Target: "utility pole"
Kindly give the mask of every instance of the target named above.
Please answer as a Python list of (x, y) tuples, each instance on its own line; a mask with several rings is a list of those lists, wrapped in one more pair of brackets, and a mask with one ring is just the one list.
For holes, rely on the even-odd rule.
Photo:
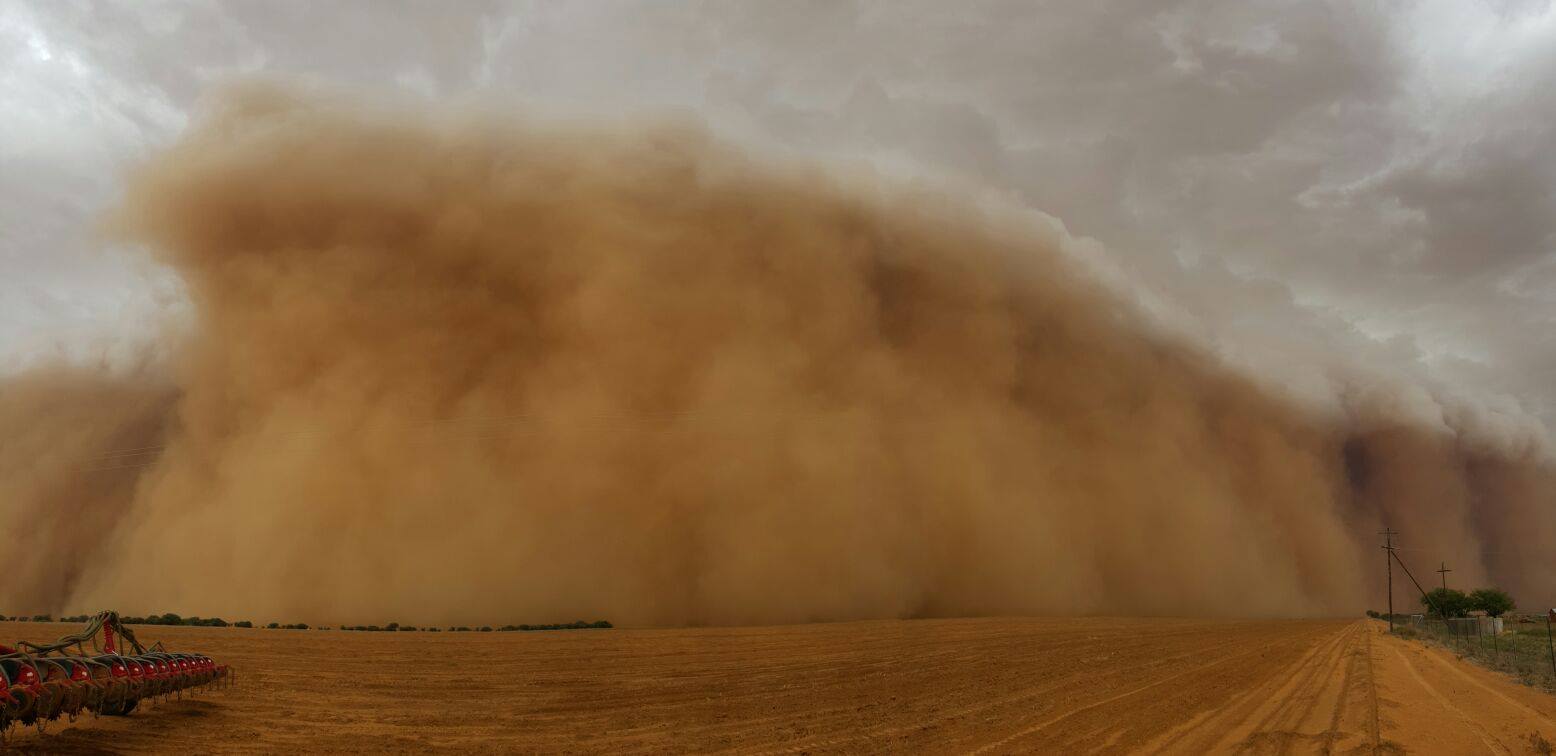
[[(1452, 632), (1448, 622), (1448, 618), (1444, 607), (1439, 604), (1434, 606), (1431, 599), (1419, 582), (1413, 575), (1403, 561), (1398, 558), (1396, 551), (1392, 548), (1388, 548), (1389, 555), (1396, 561), (1398, 561), (1407, 576), (1422, 595), (1423, 603), (1430, 608), (1435, 608), (1439, 613), (1444, 622), (1446, 628), (1452, 638)], [(1553, 663), (1556, 663), (1556, 655), (1553, 655)]]
[[(1448, 600), (1446, 584), (1446, 573), (1453, 571), (1446, 567), (1445, 562), (1440, 562), (1440, 568), (1436, 571), (1440, 573), (1442, 580), (1442, 600)], [(1445, 627), (1450, 632), (1450, 637), (1456, 639), (1452, 632), (1451, 626), (1445, 615), (1444, 618)], [(1477, 623), (1476, 628), (1477, 634), (1480, 628)]]
[(1386, 538), (1386, 544), (1382, 547), (1386, 553), (1385, 557), (1387, 577), (1388, 618), (1390, 633), (1394, 626), (1393, 622), (1394, 612), (1392, 600), (1392, 573), (1393, 553), (1392, 536), (1399, 533), (1386, 526), (1384, 531), (1378, 533)]

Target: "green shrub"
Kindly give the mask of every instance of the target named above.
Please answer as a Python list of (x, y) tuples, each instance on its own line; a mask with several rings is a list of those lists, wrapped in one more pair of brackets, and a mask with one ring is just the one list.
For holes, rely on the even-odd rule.
[(1464, 617), (1472, 609), (1470, 597), (1463, 592), (1453, 589), (1438, 588), (1432, 590), (1422, 597), (1421, 602), (1431, 614), (1440, 614), (1450, 618)]
[(1470, 593), (1469, 600), (1472, 609), (1486, 612), (1487, 616), (1498, 617), (1516, 608), (1516, 604), (1510, 595), (1501, 589), (1493, 588), (1482, 588)]

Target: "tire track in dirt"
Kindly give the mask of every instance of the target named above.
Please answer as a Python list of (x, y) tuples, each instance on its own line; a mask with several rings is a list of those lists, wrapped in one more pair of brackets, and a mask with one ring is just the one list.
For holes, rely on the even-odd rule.
[[(1110, 659), (1118, 663), (1113, 669), (1077, 671), (1058, 676), (1046, 684), (1031, 688), (1023, 688), (1019, 693), (964, 707), (937, 711), (933, 721), (916, 723), (906, 727), (879, 727), (826, 739), (814, 739), (788, 744), (783, 748), (756, 752), (764, 754), (799, 753), (819, 750), (825, 751), (847, 745), (900, 735), (906, 730), (938, 727), (941, 723), (1013, 708), (1038, 700), (1057, 691), (1075, 687), (1083, 682), (1094, 684), (1115, 678), (1140, 677), (1160, 669), (1172, 669), (1175, 663), (1188, 659), (1214, 656), (1223, 649), (1241, 645), (1247, 641), (1233, 640), (1208, 648), (1196, 647), (1189, 651), (1156, 657), (1150, 657), (1139, 663), (1125, 663), (1126, 659)], [(1192, 640), (1199, 636), (1195, 633), (1184, 633), (1181, 638)], [(1016, 711), (1006, 715), (1019, 715), (1024, 712)], [(984, 716), (985, 721), (999, 718)], [(1054, 649), (1051, 653), (1058, 653), (1062, 649)], [(1144, 648), (1131, 650), (1144, 652)]]
[[(775, 747), (758, 749), (755, 753), (829, 752), (835, 750), (869, 750), (870, 744), (908, 742), (926, 733), (935, 732), (946, 738), (945, 746), (959, 751), (977, 748), (987, 739), (969, 725), (997, 728), (1003, 723), (1028, 717), (1036, 710), (1051, 710), (1063, 704), (1062, 692), (1114, 685), (1123, 687), (1144, 678), (1159, 679), (1159, 673), (1173, 673), (1182, 661), (1216, 657), (1222, 649), (1250, 645), (1255, 637), (1241, 632), (1222, 633), (1208, 632), (1204, 624), (1192, 623), (1183, 629), (1142, 633), (1130, 626), (1122, 632), (1088, 629), (1084, 643), (1044, 643), (1034, 651), (1047, 660), (1062, 661), (1062, 666), (1048, 668), (1039, 683), (1016, 678), (1003, 685), (982, 685), (970, 706), (954, 706), (955, 696), (945, 696), (946, 705), (911, 718), (899, 716), (854, 729), (839, 727)], [(1288, 634), (1290, 629), (1276, 623), (1258, 624), (1260, 634)], [(1214, 628), (1241, 630), (1250, 623), (1218, 624)], [(1208, 638), (1223, 639), (1217, 645), (1205, 646)], [(1097, 668), (1098, 660), (1106, 661), (1109, 666)], [(959, 675), (950, 675), (950, 681), (963, 678)], [(1179, 620), (1162, 623), (1184, 623)]]
[(1024, 729), (976, 749), (971, 753), (980, 754), (995, 751), (1023, 738), (1028, 737), (1070, 718), (1139, 694), (1190, 675), (1199, 674), (1224, 663), (1244, 657), (1255, 652), (1245, 652), (1235, 656), (1215, 661), (1185, 670), (1164, 678), (1071, 710), (1065, 713)]
[[(1166, 707), (1176, 718), (1198, 698), (1201, 705), (1218, 707), (1224, 703), (1213, 694), (1221, 691), (1204, 689), (1204, 681), (1217, 679), (1217, 675), (1206, 674), (1231, 662), (1248, 661), (1242, 672), (1267, 677), (1282, 668), (1284, 664), (1259, 663), (1251, 658), (1257, 654), (1267, 659), (1270, 647), (1283, 644), (1304, 659), (1312, 655), (1313, 630), (1310, 625), (1305, 632), (1286, 632), (1279, 640), (1269, 644), (1260, 643), (1245, 651), (1216, 658), (1214, 654), (1202, 654), (1199, 658), (1213, 658), (1209, 661), (1100, 700), (1092, 701), (983, 745), (976, 752), (1032, 750), (1031, 746), (1048, 750), (1057, 748), (1070, 749), (1104, 747), (1107, 751), (1141, 745), (1138, 732), (1132, 739), (1122, 732), (1113, 733), (1101, 743), (1087, 745), (1085, 734), (1096, 735), (1101, 731), (1086, 732), (1081, 738), (1067, 738), (1059, 734), (1043, 739), (1040, 747), (1026, 741), (1070, 719), (1123, 703), (1142, 694), (1172, 682), (1184, 683), (1158, 699), (1176, 704)], [(1143, 730), (1157, 728), (1153, 735), (1176, 724), (1179, 720), (1175, 718), (1164, 722), (1159, 719), (1143, 722)], [(1331, 633), (1320, 631), (1316, 637), (1325, 637)], [(1136, 711), (1136, 716), (1144, 719), (1144, 712)], [(1212, 694), (1207, 698), (1199, 695), (1207, 692)], [(1293, 625), (1293, 631), (1304, 626)], [(1014, 747), (1020, 741), (1021, 748)]]
[[(1344, 651), (1344, 673), (1340, 683), (1340, 695), (1332, 709), (1327, 731), (1323, 734), (1322, 753), (1332, 753), (1338, 740), (1341, 736), (1341, 723), (1346, 710), (1347, 698), (1351, 697), (1359, 689), (1353, 684), (1356, 674), (1360, 650), (1353, 645), (1348, 645)], [(1371, 681), (1367, 680), (1367, 688), (1371, 689)], [(1367, 721), (1364, 717), (1363, 724)]]
[(1383, 744), (1381, 733), (1380, 711), (1378, 691), (1378, 685), (1374, 660), (1375, 649), (1373, 643), (1374, 632), (1369, 626), (1366, 633), (1366, 645), (1367, 677), (1368, 683), (1372, 749), (1375, 754), (1381, 751)]
[(1299, 744), (1321, 753), (1332, 753), (1337, 747), (1349, 751), (1372, 744), (1370, 706), (1371, 681), (1359, 674), (1357, 668), (1363, 662), (1365, 626), (1357, 622), (1338, 634), (1315, 655), (1306, 675), (1285, 690), (1274, 710), (1250, 729), (1233, 731), (1227, 740), (1236, 743), (1235, 750), (1261, 750), (1258, 746), (1271, 746), (1276, 753), (1286, 753)]
[[(1139, 644), (1137, 633), (1108, 628), (1088, 631), (1084, 637), (1069, 637), (1042, 643), (1041, 653), (1055, 658), (1080, 660), (1076, 668), (1055, 672), (1046, 684), (1031, 688), (1015, 680), (1006, 689), (1012, 692), (1004, 696), (988, 685), (979, 686), (978, 694), (966, 697), (972, 704), (964, 706), (951, 705), (957, 696), (945, 696), (946, 705), (922, 714), (918, 720), (901, 725), (901, 718), (884, 719), (865, 727), (831, 727), (832, 722), (817, 722), (815, 728), (825, 733), (786, 743), (780, 747), (759, 749), (753, 753), (774, 754), (866, 749), (869, 743), (889, 742), (906, 737), (915, 732), (948, 728), (960, 721), (978, 717), (985, 721), (1000, 721), (994, 712), (1004, 711), (1006, 716), (1020, 714), (1020, 708), (1054, 691), (1074, 686), (1082, 676), (1094, 684), (1101, 680), (1139, 675), (1187, 658), (1204, 655), (1206, 649), (1197, 643), (1203, 640), (1203, 628), (1191, 627), (1180, 631), (1169, 631), (1153, 636), (1149, 643)], [(829, 719), (841, 719), (858, 705), (849, 704), (815, 712)], [(1112, 662), (1113, 666), (1102, 670), (1084, 669), (1086, 662), (1100, 660)], [(1098, 651), (1126, 641), (1133, 644), (1122, 651)], [(1181, 644), (1189, 645), (1190, 651), (1170, 653)], [(954, 687), (961, 676), (949, 676), (947, 681)], [(1239, 641), (1231, 640), (1214, 649), (1236, 645)], [(735, 728), (748, 723), (729, 723), (726, 727)], [(772, 721), (782, 720), (782, 715), (765, 719)]]
[(1243, 691), (1223, 707), (1200, 714), (1172, 730), (1142, 750), (1181, 753), (1234, 752), (1286, 753), (1299, 744), (1306, 751), (1326, 753), (1336, 750), (1377, 749), (1371, 702), (1373, 683), (1366, 664), (1365, 627), (1353, 623), (1313, 645), (1309, 651), (1286, 668), (1274, 672), (1265, 683)]
[(1478, 738), (1488, 751), (1494, 754), (1510, 754), (1511, 750), (1506, 747), (1461, 709), (1453, 704), (1443, 693), (1425, 679), (1400, 649), (1394, 647), (1393, 652), (1415, 683), (1447, 712), (1453, 716)]
[[(1252, 729), (1250, 736), (1301, 737), (1302, 729), (1320, 703), (1328, 698), (1336, 667), (1343, 666), (1340, 662), (1345, 656), (1355, 631), (1354, 626), (1332, 636), (1308, 655), (1302, 667), (1276, 695), (1275, 704)], [(1340, 718), (1347, 684), (1351, 681), (1347, 669), (1342, 674), (1331, 716), (1325, 719), (1325, 725), (1330, 725)], [(1333, 728), (1326, 726), (1319, 737), (1332, 736)]]
[(1549, 725), (1556, 726), (1556, 722), (1550, 715), (1540, 712), (1525, 704), (1515, 700), (1509, 695), (1488, 685), (1472, 676), (1462, 665), (1449, 662), (1440, 654), (1428, 654), (1427, 658), (1436, 664), (1447, 670), (1460, 679), (1506, 705), (1522, 712)]
[(1556, 697), (1514, 682), (1511, 678), (1470, 663), (1441, 647), (1389, 637), (1379, 623), (1373, 629), (1379, 644), (1388, 650), (1385, 658), (1393, 663), (1382, 674), (1393, 708), (1392, 721), (1385, 721), (1385, 727), (1393, 727), (1397, 738), (1433, 744), (1435, 750), (1468, 753), (1545, 753), (1556, 739)]

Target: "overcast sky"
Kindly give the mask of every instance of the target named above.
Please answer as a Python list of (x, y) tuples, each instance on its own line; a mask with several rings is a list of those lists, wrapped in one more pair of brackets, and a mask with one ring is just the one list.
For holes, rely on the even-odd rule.
[(0, 369), (23, 365), (58, 343), (81, 343), (93, 334), (133, 332), (176, 291), (164, 274), (128, 255), (103, 255), (91, 238), (92, 222), (116, 195), (121, 169), (175, 139), (203, 91), (238, 74), (271, 73), (449, 100), (573, 109), (612, 116), (671, 111), (698, 114), (720, 132), (824, 156), (841, 156), (958, 177), (1061, 219), (1073, 233), (1098, 239), (1112, 265), (1170, 301), (1227, 354), (1258, 362), (1260, 352), (1281, 352), (1289, 362), (1341, 351), (1361, 363), (1387, 363), (1556, 420), (1556, 10), (1544, 1), (1343, 2), (1177, 1), (879, 2), (89, 2), (0, 0)]

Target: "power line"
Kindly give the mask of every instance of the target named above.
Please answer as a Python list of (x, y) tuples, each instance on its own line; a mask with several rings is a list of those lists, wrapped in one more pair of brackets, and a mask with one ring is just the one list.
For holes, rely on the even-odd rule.
[(1431, 598), (1409, 570), (1402, 560), (1396, 554), (1392, 548), (1388, 553), (1397, 561), (1421, 594), (1423, 602), (1428, 608), (1436, 608), (1444, 622), (1445, 629), (1450, 633), (1450, 637), (1453, 637), (1453, 631), (1444, 607), (1439, 603), (1435, 605)]

